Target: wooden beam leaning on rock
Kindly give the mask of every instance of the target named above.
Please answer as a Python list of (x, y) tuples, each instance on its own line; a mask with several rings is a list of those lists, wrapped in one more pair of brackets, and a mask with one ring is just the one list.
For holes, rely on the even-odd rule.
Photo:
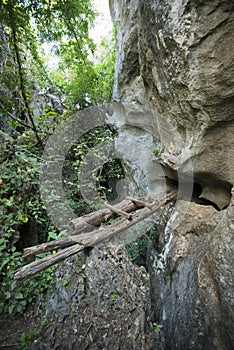
[(115, 213), (119, 216), (122, 216), (128, 219), (129, 220), (133, 219), (132, 218), (132, 215), (128, 213), (113, 206), (107, 203), (105, 203), (105, 207), (106, 207), (111, 210), (111, 211)]
[(131, 199), (126, 199), (111, 207), (117, 209), (114, 211), (108, 208), (104, 208), (91, 213), (73, 220), (68, 224), (68, 235), (60, 239), (45, 243), (40, 244), (36, 246), (25, 248), (24, 251), (23, 258), (33, 257), (34, 255), (67, 247), (73, 245), (74, 243), (73, 235), (76, 235), (87, 232), (90, 232), (96, 229), (102, 224), (106, 222), (110, 219), (116, 218), (122, 215), (119, 213), (122, 212), (129, 213), (145, 207), (145, 202), (152, 201), (151, 205), (156, 202), (160, 202), (166, 198), (165, 192), (161, 192), (156, 194), (154, 193), (147, 196), (143, 197), (138, 200), (138, 204)]
[[(89, 231), (94, 229), (93, 225), (94, 226), (98, 227), (104, 222), (109, 221), (107, 220), (120, 216), (115, 212), (106, 207), (99, 210), (78, 218), (74, 219), (68, 223), (68, 230), (72, 232), (73, 231), (75, 235), (85, 230)], [(140, 198), (137, 203), (131, 199), (125, 199), (114, 206), (115, 209), (118, 209), (124, 212), (129, 213), (136, 210), (144, 207), (146, 202), (152, 202), (152, 203), (156, 200), (161, 200), (161, 198), (165, 198), (165, 192), (158, 193), (153, 193), (144, 197)]]
[(140, 199), (136, 199), (132, 197), (128, 196), (126, 198), (132, 201), (132, 202), (137, 204), (138, 205), (142, 205), (143, 207), (145, 206), (149, 208), (151, 208), (153, 205), (153, 203), (149, 203), (144, 200)]
[[(175, 200), (177, 196), (177, 192), (171, 192), (164, 196), (164, 198), (160, 197), (160, 201), (155, 201), (151, 208), (146, 206), (132, 215), (132, 219), (123, 218), (123, 219), (108, 226), (103, 226), (91, 232), (81, 234), (63, 238), (53, 242), (57, 244), (57, 248), (63, 248), (66, 241), (70, 239), (70, 246), (54, 254), (28, 264), (15, 271), (14, 276), (13, 276), (16, 283), (18, 283), (48, 268), (53, 265), (58, 263), (88, 247), (93, 247), (102, 242), (110, 240), (116, 235), (132, 226), (138, 222), (143, 220), (155, 212), (163, 205), (171, 201)], [(44, 252), (52, 249), (50, 243), (44, 243)], [(30, 248), (34, 248), (34, 255), (38, 246)]]

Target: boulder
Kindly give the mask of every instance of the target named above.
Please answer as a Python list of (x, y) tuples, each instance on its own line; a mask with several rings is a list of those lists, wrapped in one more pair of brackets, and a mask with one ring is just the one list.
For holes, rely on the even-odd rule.
[[(55, 280), (53, 284), (53, 291), (49, 291), (46, 301), (46, 307), (42, 302), (38, 302), (39, 308), (37, 324), (41, 325), (37, 331), (37, 335), (30, 347), (33, 350), (56, 349), (68, 349), (72, 350), (99, 349), (155, 349), (164, 350), (163, 338), (152, 327), (148, 313), (150, 307), (149, 288), (149, 276), (144, 267), (136, 267), (130, 262), (125, 250), (120, 247), (109, 247), (94, 248), (89, 256), (81, 254), (65, 261), (55, 273)], [(32, 317), (35, 323), (35, 309)]]

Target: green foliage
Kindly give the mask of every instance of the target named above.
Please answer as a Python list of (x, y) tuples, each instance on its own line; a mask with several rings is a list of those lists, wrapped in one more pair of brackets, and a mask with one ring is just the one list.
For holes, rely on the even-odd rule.
[(93, 11), (90, 0), (84, 0), (80, 1), (74, 0), (22, 0), (5, 0), (0, 4), (1, 8), (1, 16), (0, 18), (3, 24), (9, 28), (16, 29), (19, 34), (25, 34), (26, 30), (33, 27), (36, 28), (38, 39), (45, 42), (51, 41), (56, 42), (60, 42), (63, 37), (67, 37), (67, 41), (72, 40), (75, 42), (79, 38), (81, 49), (86, 50), (83, 44), (88, 44), (90, 41), (88, 34), (89, 27), (94, 19), (94, 11)]
[[(149, 225), (147, 229), (147, 231), (143, 236), (132, 242), (126, 246), (128, 255), (129, 255), (131, 261), (135, 264), (141, 266), (145, 266), (146, 264), (146, 260), (147, 252), (149, 245), (151, 245), (154, 240), (155, 242), (156, 228), (156, 227)], [(146, 228), (144, 222), (142, 225), (142, 230), (144, 230), (144, 232)]]
[(153, 148), (153, 152), (156, 157), (159, 157), (161, 155), (162, 151), (162, 145), (155, 145)]
[[(40, 228), (39, 240), (43, 240), (48, 234), (43, 235), (43, 231), (48, 232), (48, 222), (43, 204), (41, 202), (40, 195), (38, 189), (39, 161), (39, 154), (37, 149), (31, 149), (31, 142), (29, 136), (25, 131), (25, 136), (21, 138), (21, 144), (18, 139), (7, 147), (7, 149), (2, 153), (0, 161), (1, 165), (0, 186), (0, 225), (1, 229), (0, 240), (0, 279), (1, 283), (0, 298), (0, 311), (12, 313), (17, 312), (23, 312), (28, 303), (30, 303), (39, 295), (50, 286), (53, 269), (50, 269), (23, 283), (16, 287), (13, 281), (13, 272), (23, 265), (22, 254), (16, 247), (20, 239), (19, 234), (21, 230), (30, 229), (27, 225), (31, 222), (38, 224), (34, 225)], [(31, 232), (34, 236), (37, 232)]]
[[(8, 147), (2, 154), (0, 195), (1, 193), (0, 206), (5, 207), (2, 218), (4, 217), (3, 224), (3, 230), (10, 227), (18, 225), (27, 222), (30, 216), (36, 219), (38, 223), (43, 224), (45, 220), (42, 215), (44, 208), (41, 202), (39, 193), (37, 193), (39, 161), (39, 154), (34, 150), (30, 150), (31, 145), (30, 136), (31, 132), (25, 132), (23, 136), (24, 142), (29, 142), (28, 146), (24, 143), (20, 144), (14, 142), (8, 146)], [(7, 219), (11, 213), (10, 221)]]
[(16, 286), (13, 280), (13, 274), (18, 268), (22, 266), (23, 262), (21, 253), (16, 251), (16, 246), (10, 247), (10, 240), (6, 238), (9, 234), (4, 237), (0, 238), (0, 257), (1, 261), (0, 268), (0, 278), (1, 282), (0, 299), (0, 312), (7, 312), (11, 314), (17, 312), (22, 313), (25, 309), (27, 305), (37, 299), (39, 295), (41, 295), (50, 287), (54, 268), (50, 268), (18, 286)]
[(121, 161), (117, 158), (118, 159), (113, 159), (105, 163), (97, 178), (99, 185), (98, 190), (99, 188), (99, 192), (103, 194), (104, 198), (106, 198), (109, 200), (115, 200), (115, 196), (119, 194), (115, 193), (115, 189), (114, 189), (116, 185), (119, 180), (124, 178), (125, 176)]
[(145, 266), (146, 258), (146, 253), (148, 240), (147, 236), (144, 236), (132, 242), (125, 248), (127, 248), (127, 252), (129, 256), (131, 261), (135, 264), (141, 266)]
[[(58, 70), (51, 73), (51, 79), (54, 79), (57, 83), (61, 84), (69, 97), (68, 101), (70, 105), (78, 105), (81, 109), (90, 105), (100, 103), (109, 102), (111, 99), (114, 80), (114, 69), (116, 56), (115, 49), (115, 42), (113, 37), (110, 43), (104, 38), (101, 44), (101, 55), (95, 63), (87, 57), (85, 61), (76, 62), (76, 57), (74, 52), (68, 50), (61, 59), (60, 67)], [(61, 76), (65, 76), (65, 79), (61, 79)]]
[[(63, 176), (64, 190), (69, 203), (72, 208), (78, 215), (88, 213), (97, 209), (95, 206), (87, 205), (82, 196), (81, 191), (79, 178), (80, 174), (80, 167), (86, 156), (89, 151), (96, 148), (101, 143), (108, 140), (113, 142), (114, 132), (106, 126), (101, 126), (93, 129), (89, 132), (83, 135), (76, 144), (74, 144), (68, 153), (66, 159), (63, 170)], [(112, 193), (113, 189), (110, 185), (110, 181), (114, 179), (118, 180), (124, 177), (123, 168), (119, 162), (115, 160), (105, 163), (101, 170), (98, 168), (94, 168), (91, 174), (95, 188), (92, 189), (105, 199)], [(105, 160), (101, 160), (101, 164), (103, 164)], [(88, 185), (92, 186), (92, 183)]]
[(48, 229), (48, 241), (52, 239), (55, 240), (62, 238), (66, 232), (66, 230), (63, 230), (58, 233), (56, 229), (52, 224)]
[[(64, 88), (64, 80), (58, 82), (54, 78), (53, 83), (45, 66), (45, 63), (42, 57), (43, 52), (40, 47), (41, 43), (51, 41), (56, 49), (56, 53), (61, 57), (61, 65), (69, 66), (71, 61), (79, 69), (85, 67), (87, 58), (90, 53), (94, 51), (95, 46), (89, 36), (89, 30), (95, 16), (91, 4), (90, 0), (85, 0), (81, 1), (73, 0), (52, 1), (46, 0), (37, 1), (31, 0), (6, 0), (0, 3), (0, 20), (2, 25), (0, 29), (0, 49), (0, 84), (1, 88), (0, 101), (0, 113), (6, 117), (14, 115), (22, 122), (30, 120), (35, 134), (36, 133), (29, 106), (33, 84), (38, 81), (41, 85), (50, 84), (57, 85), (57, 88)], [(37, 140), (40, 142), (38, 135)]]
[[(0, 19), (2, 24), (0, 35), (4, 38), (0, 45), (0, 58), (2, 62), (0, 66), (0, 85), (2, 89), (0, 96), (0, 113), (7, 117), (14, 115), (19, 121), (24, 122), (29, 120), (33, 123), (29, 105), (34, 83), (39, 82), (41, 86), (50, 85), (56, 86), (66, 96), (66, 100), (70, 107), (76, 105), (83, 108), (91, 104), (96, 104), (102, 102), (110, 102), (113, 84), (115, 57), (115, 36), (110, 42), (104, 39), (100, 49), (101, 53), (94, 63), (93, 55), (96, 47), (89, 36), (89, 30), (94, 20), (95, 16), (90, 0), (79, 1), (75, 0), (50, 1), (46, 0), (35, 1), (31, 0), (5, 0), (0, 5)], [(54, 53), (59, 59), (59, 67), (49, 72), (47, 68), (41, 43), (50, 42)], [(36, 128), (32, 125), (32, 128), (36, 134)]]
[(117, 297), (116, 293), (110, 293), (109, 297), (112, 302), (115, 302), (117, 298)]
[[(115, 58), (114, 37), (110, 43), (103, 41), (101, 57), (94, 62), (92, 58), (95, 47), (89, 36), (89, 30), (95, 15), (89, 0), (52, 0), (4, 0), (0, 4), (0, 126), (9, 131), (9, 140), (7, 146), (0, 154), (0, 279), (1, 286), (0, 295), (0, 312), (23, 312), (25, 308), (49, 288), (53, 277), (53, 267), (16, 286), (13, 281), (13, 272), (23, 265), (22, 250), (25, 246), (25, 241), (36, 238), (39, 243), (62, 237), (65, 232), (58, 232), (48, 218), (39, 194), (39, 180), (42, 151), (49, 135), (56, 126), (55, 121), (59, 119), (61, 123), (66, 119), (67, 115), (59, 115), (51, 108), (46, 109), (37, 120), (33, 118), (30, 103), (35, 84), (43, 88), (54, 85), (66, 96), (66, 106), (71, 111), (76, 103), (83, 109), (86, 105), (110, 101), (113, 82)], [(113, 139), (113, 132), (106, 127), (100, 127), (83, 136), (71, 149), (67, 156), (64, 168), (64, 184), (66, 196), (71, 206), (80, 216), (95, 209), (85, 202), (81, 195), (78, 178), (80, 164), (89, 150), (105, 140)], [(96, 175), (96, 187), (103, 198), (111, 189), (108, 184), (110, 179), (118, 179), (124, 176), (119, 162), (111, 161)], [(59, 58), (59, 68), (51, 72), (47, 69), (41, 44), (51, 42), (55, 53)], [(34, 334), (22, 335), (22, 343), (28, 343)], [(64, 281), (64, 286), (69, 282)]]
[[(1, 154), (0, 161), (1, 172), (0, 179), (0, 225), (1, 229), (0, 244), (0, 278), (1, 282), (0, 299), (0, 311), (12, 313), (24, 311), (28, 304), (50, 287), (51, 281), (53, 277), (53, 268), (44, 271), (16, 287), (13, 281), (13, 272), (23, 265), (22, 253), (17, 249), (19, 238), (19, 233), (27, 228), (28, 230), (28, 235), (37, 235), (34, 231), (30, 233), (28, 224), (33, 223), (33, 227), (37, 227), (39, 243), (48, 240), (60, 238), (64, 233), (63, 231), (59, 232), (48, 219), (43, 203), (41, 202), (39, 190), (39, 179), (41, 159), (41, 153), (40, 148), (35, 145), (35, 138), (32, 130), (25, 130), (23, 134), (16, 137)], [(112, 138), (114, 133), (108, 128), (103, 126), (94, 129), (90, 132), (84, 135), (71, 149), (67, 156), (64, 168), (64, 178), (65, 190), (69, 203), (78, 214), (82, 215), (89, 212), (94, 209), (86, 204), (81, 195), (77, 176), (80, 164), (89, 150), (96, 147), (99, 143)], [(108, 178), (120, 178), (122, 169), (116, 168), (112, 163), (109, 168), (97, 176), (97, 186), (100, 186), (101, 178), (106, 178), (101, 188), (101, 192), (105, 190), (104, 185)], [(45, 136), (41, 131), (40, 135), (43, 140)], [(41, 254), (38, 258), (42, 258)], [(68, 282), (64, 282), (66, 286)]]
[(27, 333), (23, 332), (20, 337), (20, 346), (19, 348), (20, 350), (29, 349), (29, 348), (32, 344), (35, 339), (37, 338), (38, 334), (37, 332), (33, 330), (29, 330)]
[(150, 324), (151, 328), (157, 333), (161, 332), (161, 330), (163, 327), (164, 326), (155, 322), (154, 322)]

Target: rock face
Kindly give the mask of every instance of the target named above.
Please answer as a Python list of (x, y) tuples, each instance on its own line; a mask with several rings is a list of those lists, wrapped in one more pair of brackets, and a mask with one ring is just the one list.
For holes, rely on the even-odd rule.
[[(59, 114), (63, 114), (63, 109), (64, 107), (60, 97), (53, 88), (48, 89), (48, 91), (41, 91), (39, 87), (35, 84), (33, 93), (32, 94), (30, 103), (30, 107), (33, 111), (33, 115), (36, 125), (41, 115), (45, 114), (47, 110), (53, 111)], [(46, 124), (46, 121), (43, 123)]]
[(42, 306), (38, 317), (42, 326), (38, 336), (30, 347), (31, 350), (58, 349), (82, 350), (89, 349), (114, 349), (164, 349), (162, 339), (150, 326), (150, 321), (147, 317), (147, 312), (150, 308), (149, 287), (149, 276), (143, 267), (135, 267), (129, 260), (124, 249), (105, 248), (94, 249), (89, 257), (80, 255), (67, 261), (60, 266), (56, 273), (56, 278), (52, 294), (50, 291), (47, 301), (46, 309)]
[[(210, 206), (203, 206), (193, 203), (179, 227), (176, 222), (183, 212), (183, 201), (177, 207), (166, 227), (164, 232), (168, 233), (169, 247), (156, 248), (151, 250), (149, 260), (153, 301), (155, 316), (162, 323), (168, 349), (226, 349), (232, 349), (234, 340), (233, 335), (233, 262), (233, 205), (223, 212), (218, 212)], [(162, 231), (159, 240), (165, 239), (165, 235)]]
[[(234, 148), (233, 132), (234, 128), (233, 115), (234, 95), (233, 72), (234, 67), (233, 34), (234, 5), (229, 1), (182, 1), (177, 0), (163, 1), (124, 1), (111, 1), (112, 18), (117, 22), (117, 38), (118, 50), (114, 94), (114, 98), (128, 105), (127, 110), (121, 118), (131, 137), (133, 133), (131, 129), (136, 127), (144, 132), (149, 130), (156, 143), (160, 140), (162, 147), (164, 163), (178, 171), (185, 173), (192, 168), (195, 179), (202, 187), (202, 197), (214, 201), (214, 192), (218, 189), (219, 193), (215, 201), (216, 205), (223, 209), (229, 202), (231, 185), (234, 181), (234, 172), (232, 159)], [(170, 159), (170, 146), (174, 149), (173, 165)]]
[[(226, 0), (204, 1), (169, 0), (165, 1), (154, 0), (110, 1), (112, 17), (117, 26), (117, 58), (114, 93), (115, 105), (115, 114), (113, 119), (119, 132), (116, 146), (126, 168), (126, 174), (131, 192), (141, 194), (168, 186), (168, 179), (164, 180), (164, 174), (173, 183), (178, 185), (184, 198), (177, 201), (173, 214), (169, 215), (165, 229), (158, 232), (157, 243), (150, 253), (149, 264), (155, 313), (163, 325), (168, 349), (230, 349), (234, 348), (233, 337), (233, 302), (231, 296), (233, 289), (231, 282), (233, 278), (233, 244), (231, 238), (234, 229), (232, 220), (231, 189), (234, 183), (234, 164), (233, 160), (234, 148), (234, 73), (234, 38), (233, 33), (234, 3)], [(188, 204), (192, 199), (197, 202)], [(224, 209), (218, 213), (216, 209)]]

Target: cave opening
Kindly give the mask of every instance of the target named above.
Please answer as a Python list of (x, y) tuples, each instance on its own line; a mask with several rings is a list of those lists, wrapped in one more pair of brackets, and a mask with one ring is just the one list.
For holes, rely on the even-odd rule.
[(229, 206), (231, 199), (231, 184), (220, 181), (215, 181), (210, 175), (210, 180), (207, 180), (207, 174), (203, 179), (200, 174), (199, 176), (194, 175), (194, 179), (190, 179), (185, 177), (179, 180), (178, 179), (178, 174), (173, 171), (172, 176), (168, 176), (168, 170), (165, 176), (167, 189), (169, 190), (173, 190), (177, 189), (179, 192), (179, 198), (185, 200), (194, 202), (201, 205), (213, 206), (218, 212), (225, 209)]

